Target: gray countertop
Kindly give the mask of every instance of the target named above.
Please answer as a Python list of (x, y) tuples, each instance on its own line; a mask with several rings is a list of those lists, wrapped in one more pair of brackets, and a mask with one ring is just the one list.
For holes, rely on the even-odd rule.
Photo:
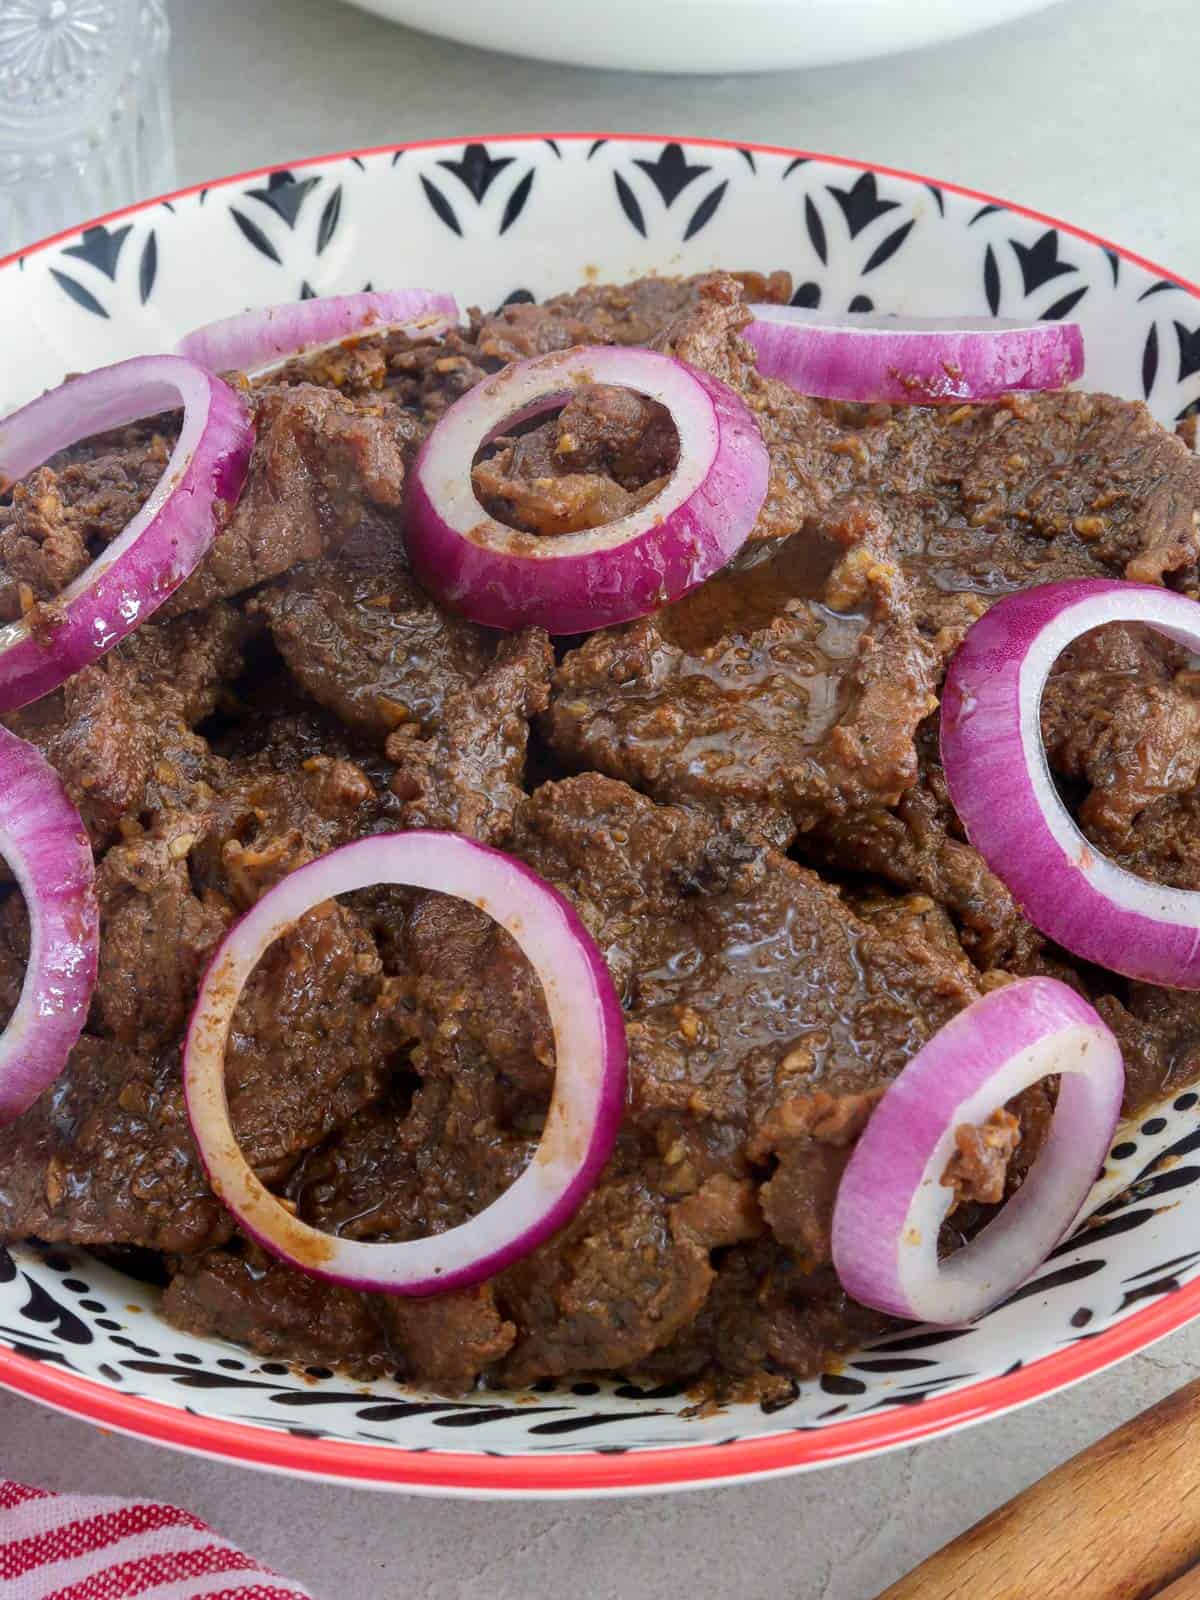
[[(888, 61), (763, 78), (664, 78), (560, 69), (472, 52), (389, 26), (329, 0), (176, 0), (174, 62), (180, 183), (337, 149), (414, 138), (533, 129), (645, 130), (773, 142), (867, 158), (968, 184), (1058, 214), (1194, 277), (1200, 276), (1200, 205), (1195, 201), (1200, 119), (1196, 69), (1200, 14), (1194, 0), (1072, 0), (1018, 24), (948, 47)], [(542, 1505), (432, 1502), (273, 1479), (131, 1442), (0, 1394), (4, 1470), (50, 1487), (161, 1496), (182, 1503), (327, 1600), (371, 1600), (404, 1592), (445, 1600), (579, 1592), (598, 1599), (736, 1593), (760, 1600), (865, 1600), (927, 1553), (1076, 1450), (1200, 1371), (1200, 1324), (1080, 1387), (992, 1424), (890, 1456), (786, 1480), (666, 1498)]]

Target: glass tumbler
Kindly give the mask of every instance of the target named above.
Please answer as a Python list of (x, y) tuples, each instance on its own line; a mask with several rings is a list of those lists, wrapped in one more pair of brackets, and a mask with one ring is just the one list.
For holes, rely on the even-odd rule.
[(0, 257), (46, 235), (175, 186), (175, 160), (167, 68), (169, 32), (164, 0), (0, 0)]

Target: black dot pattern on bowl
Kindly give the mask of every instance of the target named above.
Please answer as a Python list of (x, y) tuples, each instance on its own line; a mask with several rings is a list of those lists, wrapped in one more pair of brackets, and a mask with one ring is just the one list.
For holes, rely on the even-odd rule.
[(1162, 1117), (1153, 1117), (1141, 1125), (1141, 1132), (1148, 1136), (1153, 1136), (1162, 1132), (1167, 1126), (1166, 1119)]
[(223, 1369), (233, 1371), (240, 1371), (245, 1370), (245, 1363), (234, 1358), (218, 1358), (217, 1365)]
[(1085, 1327), (1092, 1319), (1094, 1314), (1092, 1310), (1086, 1307), (1082, 1307), (1075, 1311), (1069, 1320), (1072, 1327), (1079, 1328)]
[(42, 1260), (50, 1269), (59, 1273), (67, 1273), (71, 1271), (73, 1264), (71, 1260), (60, 1253), (52, 1251), (47, 1251), (42, 1254)]
[(286, 1376), (290, 1370), (286, 1364), (275, 1362), (262, 1363), (260, 1370), (265, 1374), (273, 1376)]
[(1120, 1161), (1128, 1158), (1136, 1153), (1137, 1147), (1136, 1142), (1123, 1141), (1112, 1148), (1110, 1154), (1112, 1159)]
[(72, 1278), (67, 1278), (63, 1280), (63, 1287), (71, 1292), (78, 1294), (87, 1294), (89, 1291), (89, 1285), (81, 1280)]
[(586, 1381), (576, 1383), (571, 1386), (571, 1393), (577, 1396), (584, 1397), (595, 1395), (600, 1392), (600, 1385), (594, 1382)]
[(1190, 1091), (1179, 1096), (1173, 1103), (1174, 1110), (1183, 1111), (1193, 1108), (1200, 1100), (1200, 1095)]
[(122, 1334), (118, 1334), (113, 1337), (112, 1343), (135, 1351), (138, 1353), (157, 1358), (158, 1351), (147, 1346), (142, 1345)]
[(107, 1308), (103, 1303), (93, 1299), (88, 1299), (80, 1302), (81, 1309), (96, 1313), (104, 1312)]
[(557, 1386), (556, 1380), (549, 1378), (544, 1378), (536, 1381), (531, 1385), (531, 1389), (535, 1392), (540, 1393), (552, 1393), (556, 1392)]
[(304, 1368), (306, 1374), (315, 1379), (331, 1379), (334, 1375), (332, 1369), (324, 1366), (315, 1365)]
[(823, 1373), (819, 1380), (821, 1389), (827, 1394), (836, 1395), (860, 1395), (866, 1393), (867, 1385), (863, 1380), (843, 1374), (833, 1373)]
[(97, 1317), (97, 1326), (106, 1331), (115, 1333), (120, 1331), (121, 1324), (109, 1318), (103, 1318)]
[(177, 1352), (174, 1357), (179, 1363), (190, 1365), (201, 1365), (201, 1358), (194, 1354), (189, 1352)]

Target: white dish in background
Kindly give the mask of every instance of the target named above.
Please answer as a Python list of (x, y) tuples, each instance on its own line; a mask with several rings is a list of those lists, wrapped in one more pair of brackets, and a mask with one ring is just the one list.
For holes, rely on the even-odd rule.
[(354, 4), (396, 22), (469, 45), (570, 65), (664, 73), (722, 74), (803, 68), (889, 55), (965, 36), (1054, 4), (1058, 0), (509, 0), (350, 0)]
[[(1200, 289), (1069, 225), (930, 178), (789, 150), (694, 140), (566, 134), (451, 141), (336, 155), (226, 179), (133, 207), (0, 262), (0, 414), (77, 370), (172, 346), (188, 329), (251, 305), (361, 289), (425, 285), (453, 290), (464, 306), (546, 296), (590, 281), (728, 267), (792, 272), (797, 302), (825, 310), (1078, 319), (1087, 342), (1087, 386), (1143, 400), (1166, 425), (1200, 405)], [(1200, 1086), (1172, 1096), (1119, 1133), (1090, 1205), (1096, 1224), (1063, 1243), (1028, 1285), (970, 1328), (895, 1333), (807, 1383), (778, 1411), (736, 1404), (693, 1416), (683, 1386), (548, 1382), (521, 1396), (481, 1392), (449, 1400), (380, 1380), (361, 1386), (318, 1367), (297, 1372), (228, 1343), (181, 1334), (159, 1316), (157, 1291), (72, 1248), (0, 1248), (0, 1383), (109, 1428), (227, 1460), (332, 1481), (445, 1495), (567, 1495), (661, 1491), (777, 1474), (873, 1453), (996, 1415), (1093, 1374), (1200, 1314), (1200, 1141)]]

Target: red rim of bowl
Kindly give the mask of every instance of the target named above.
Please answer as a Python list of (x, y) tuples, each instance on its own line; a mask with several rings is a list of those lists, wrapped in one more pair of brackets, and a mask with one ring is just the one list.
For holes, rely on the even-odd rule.
[[(203, 1416), (142, 1396), (133, 1396), (18, 1353), (0, 1343), (0, 1385), (106, 1427), (182, 1450), (258, 1468), (372, 1487), (451, 1495), (564, 1496), (700, 1487), (788, 1473), (895, 1448), (1009, 1411), (1094, 1375), (1200, 1316), (1200, 1277), (1108, 1329), (1010, 1372), (910, 1406), (886, 1406), (876, 1415), (721, 1443), (630, 1450), (620, 1454), (597, 1450), (556, 1457), (408, 1450), (403, 1445), (373, 1446), (296, 1436), (223, 1418)], [(1109, 251), (1200, 298), (1200, 286), (1085, 229), (974, 189), (898, 168), (782, 146), (714, 139), (678, 138), (685, 145), (809, 159), (938, 187), (1046, 224)], [(669, 143), (675, 135), (576, 131), (471, 136), (406, 142), (326, 154), (287, 164), (290, 171), (340, 160), (469, 142), (508, 144), (552, 139), (573, 142), (603, 138), (628, 142)], [(117, 210), (0, 258), (0, 269), (92, 227), (143, 211), (160, 202), (261, 177), (281, 168), (276, 163), (182, 189)]]

